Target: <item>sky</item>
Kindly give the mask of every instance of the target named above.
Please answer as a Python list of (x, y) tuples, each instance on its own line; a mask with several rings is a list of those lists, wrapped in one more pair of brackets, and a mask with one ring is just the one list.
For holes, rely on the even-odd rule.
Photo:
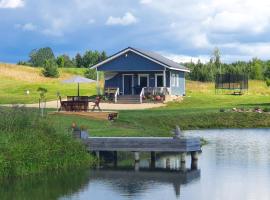
[(221, 57), (224, 62), (231, 62), (239, 60), (248, 60), (254, 57), (266, 60), (270, 58), (270, 1), (265, 0), (163, 0), (34, 0), (0, 0), (0, 61), (5, 62), (15, 63), (21, 60), (27, 60), (29, 52), (33, 49), (50, 46), (56, 55), (65, 54), (73, 56), (78, 52), (82, 53), (87, 50), (105, 50), (109, 56), (129, 46), (157, 52), (178, 62), (201, 59), (204, 63), (209, 59), (215, 47), (219, 48), (221, 52)]

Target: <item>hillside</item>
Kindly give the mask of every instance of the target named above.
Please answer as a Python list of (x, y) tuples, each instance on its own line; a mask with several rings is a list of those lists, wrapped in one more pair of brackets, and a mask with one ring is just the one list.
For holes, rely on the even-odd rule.
[[(56, 94), (59, 90), (61, 96), (76, 95), (77, 88), (77, 84), (62, 84), (61, 81), (70, 77), (77, 74), (83, 75), (85, 69), (78, 68), (64, 68), (60, 69), (60, 78), (46, 78), (41, 75), (41, 68), (36, 68), (24, 66), (9, 64), (0, 63), (0, 104), (21, 103), (33, 103), (38, 102), (39, 95), (37, 92), (37, 87), (44, 87), (48, 89), (47, 98), (49, 100), (56, 99)], [(96, 89), (94, 84), (81, 84), (80, 89), (81, 95), (90, 95), (94, 93)], [(29, 90), (30, 94), (26, 96), (25, 91)]]

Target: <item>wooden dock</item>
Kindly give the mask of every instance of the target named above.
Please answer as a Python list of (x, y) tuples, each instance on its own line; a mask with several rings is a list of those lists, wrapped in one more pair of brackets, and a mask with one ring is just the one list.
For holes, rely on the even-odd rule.
[(174, 139), (173, 137), (90, 137), (84, 140), (85, 144), (86, 144), (89, 151), (120, 151), (143, 152), (180, 152), (178, 153), (187, 152), (196, 152), (201, 150), (200, 139), (198, 138), (178, 138)]
[(135, 163), (140, 161), (140, 157), (139, 152), (151, 152), (151, 162), (155, 163), (156, 156), (156, 152), (178, 152), (181, 156), (181, 162), (184, 163), (186, 162), (186, 155), (189, 154), (191, 155), (191, 164), (193, 169), (197, 169), (198, 152), (201, 152), (201, 147), (200, 138), (190, 137), (129, 137), (90, 137), (83, 139), (84, 144), (89, 152), (94, 152), (99, 159), (99, 152), (104, 151), (109, 151), (114, 152), (114, 158), (117, 163), (117, 151), (125, 151), (134, 152), (134, 157)]

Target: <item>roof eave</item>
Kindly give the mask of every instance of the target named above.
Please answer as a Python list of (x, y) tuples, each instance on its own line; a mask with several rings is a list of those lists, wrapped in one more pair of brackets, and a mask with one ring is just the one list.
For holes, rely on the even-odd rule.
[(129, 51), (131, 51), (148, 59), (159, 64), (164, 67), (169, 69), (178, 70), (176, 71), (190, 72), (190, 70), (186, 69), (177, 68), (171, 67), (146, 55), (133, 48), (129, 47), (115, 54), (103, 61), (89, 68), (92, 69), (96, 69), (101, 65), (106, 63), (115, 58), (116, 58)]

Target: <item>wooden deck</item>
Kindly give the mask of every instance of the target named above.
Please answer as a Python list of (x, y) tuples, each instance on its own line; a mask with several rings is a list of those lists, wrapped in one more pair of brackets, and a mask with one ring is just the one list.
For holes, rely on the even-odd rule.
[(108, 111), (94, 112), (96, 111), (92, 112), (69, 112), (62, 111), (58, 112), (53, 112), (49, 114), (55, 115), (59, 115), (74, 116), (79, 116), (85, 118), (93, 119), (104, 120), (108, 120), (109, 113), (110, 114), (114, 114), (118, 115), (118, 112)]
[(172, 137), (90, 137), (84, 140), (84, 141), (89, 151), (122, 151), (145, 152), (197, 152), (201, 150), (200, 139), (198, 138), (179, 138), (175, 139)]

